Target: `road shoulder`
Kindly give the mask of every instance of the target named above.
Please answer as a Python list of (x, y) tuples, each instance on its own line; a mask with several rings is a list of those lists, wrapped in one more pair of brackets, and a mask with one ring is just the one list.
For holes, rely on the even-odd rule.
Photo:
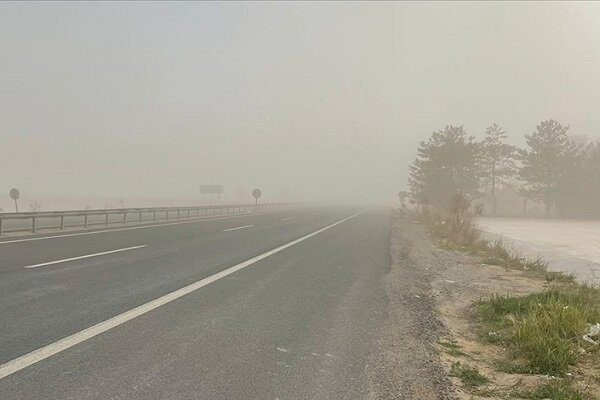
[(434, 295), (433, 281), (447, 266), (447, 262), (439, 255), (421, 227), (404, 218), (394, 215), (391, 236), (390, 257), (391, 263), (390, 270), (385, 279), (385, 287), (388, 298), (388, 303), (386, 319), (375, 353), (375, 358), (369, 367), (369, 376), (373, 398), (382, 399), (450, 399), (451, 385), (443, 368), (436, 345), (438, 338), (444, 334), (445, 329), (437, 311), (437, 301)]

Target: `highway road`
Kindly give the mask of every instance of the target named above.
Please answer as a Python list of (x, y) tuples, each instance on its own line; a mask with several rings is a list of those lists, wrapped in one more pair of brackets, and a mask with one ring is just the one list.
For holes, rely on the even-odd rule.
[(147, 227), (80, 234), (72, 232), (62, 237), (12, 238), (0, 242), (0, 399), (368, 399), (370, 391), (367, 371), (385, 314), (386, 299), (383, 277), (389, 269), (389, 213), (384, 210), (365, 210), (348, 207), (319, 207)]

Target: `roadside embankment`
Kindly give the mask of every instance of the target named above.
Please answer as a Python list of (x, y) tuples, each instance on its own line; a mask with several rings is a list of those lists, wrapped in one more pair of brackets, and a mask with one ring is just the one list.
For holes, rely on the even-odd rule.
[(490, 242), (482, 239), (472, 224), (468, 210), (463, 209), (458, 217), (452, 213), (426, 216), (420, 220), (430, 233), (430, 239), (437, 244), (440, 257), (447, 260), (445, 267), (439, 269), (432, 284), (441, 317), (447, 332), (437, 343), (447, 372), (453, 379), (456, 397), (463, 399), (519, 399), (592, 400), (600, 391), (600, 369), (597, 325), (600, 321), (600, 289), (577, 282), (572, 276), (547, 271), (547, 262), (541, 258), (529, 259), (499, 241)]

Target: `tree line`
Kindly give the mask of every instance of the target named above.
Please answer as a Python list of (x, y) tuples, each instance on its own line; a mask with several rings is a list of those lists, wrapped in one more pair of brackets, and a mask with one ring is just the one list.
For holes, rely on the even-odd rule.
[(526, 206), (528, 200), (543, 204), (547, 216), (552, 214), (568, 217), (600, 217), (600, 142), (577, 143), (568, 136), (569, 127), (553, 120), (547, 120), (540, 123), (532, 133), (525, 135), (527, 148), (519, 148), (507, 142), (508, 135), (500, 125), (494, 124), (488, 127), (482, 140), (469, 135), (462, 126), (449, 125), (431, 135), (429, 139), (420, 143), (417, 156), (409, 171), (409, 195), (412, 201), (422, 207), (447, 207), (456, 196), (460, 195), (474, 201), (486, 198), (491, 202), (491, 213), (497, 213), (499, 191), (507, 187), (513, 187), (523, 199)]

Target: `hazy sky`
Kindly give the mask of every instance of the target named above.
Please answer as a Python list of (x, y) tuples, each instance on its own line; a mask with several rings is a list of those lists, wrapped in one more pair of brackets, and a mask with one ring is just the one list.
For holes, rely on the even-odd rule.
[(198, 183), (221, 183), (229, 187), (261, 187), (267, 197), (285, 189), (299, 197), (331, 197), (389, 199), (406, 184), (407, 165), (413, 160), (417, 143), (446, 124), (463, 124), (469, 133), (479, 136), (492, 121), (504, 126), (516, 144), (542, 119), (553, 118), (570, 125), (572, 133), (600, 137), (600, 3), (58, 3), (27, 3), (0, 3), (0, 194), (17, 185), (24, 192), (53, 195), (186, 197), (196, 194)]

